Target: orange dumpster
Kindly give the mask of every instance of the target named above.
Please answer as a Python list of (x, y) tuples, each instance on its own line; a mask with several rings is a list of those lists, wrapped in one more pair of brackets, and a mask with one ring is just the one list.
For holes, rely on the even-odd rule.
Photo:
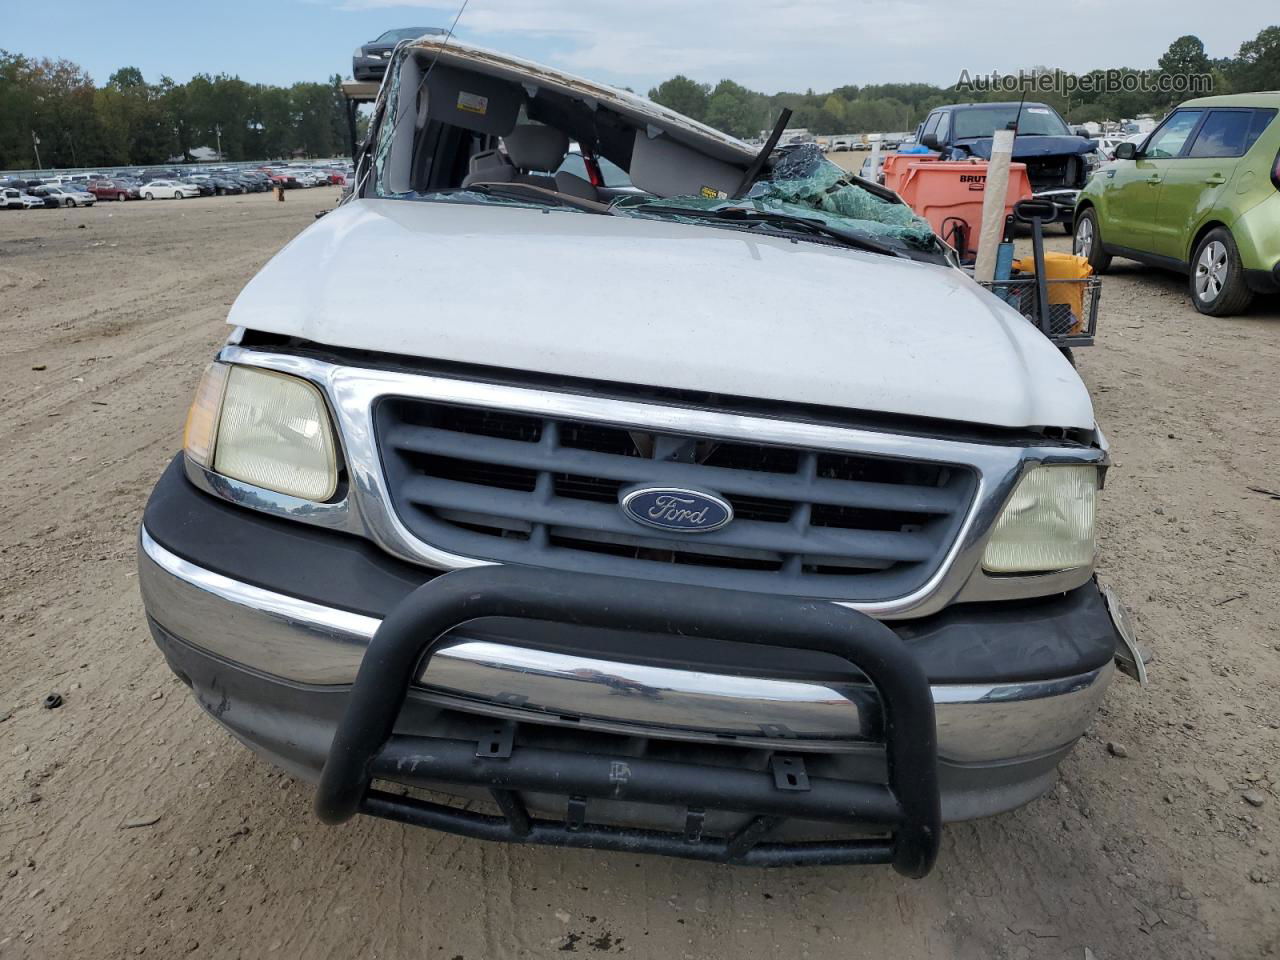
[[(955, 246), (965, 261), (976, 257), (980, 232), (986, 179), (987, 161), (944, 161), (915, 157), (895, 164), (896, 191), (912, 210), (929, 221), (935, 232), (945, 241)], [(1010, 163), (1008, 186), (1005, 202), (1005, 216), (1009, 215), (1017, 202), (1033, 195), (1024, 163)], [(886, 186), (890, 182), (886, 172)]]
[(941, 157), (937, 154), (892, 154), (884, 157), (882, 169), (884, 185), (895, 192), (900, 192), (900, 187), (906, 176), (908, 165), (915, 163), (937, 162)]

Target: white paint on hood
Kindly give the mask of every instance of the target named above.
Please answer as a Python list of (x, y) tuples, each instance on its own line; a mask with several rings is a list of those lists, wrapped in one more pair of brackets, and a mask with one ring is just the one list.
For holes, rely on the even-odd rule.
[(321, 218), (280, 251), (243, 290), (228, 315), (231, 324), (327, 344), (549, 374), (1010, 427), (1095, 427), (1089, 395), (1071, 365), (1031, 324), (955, 269), (841, 248), (704, 226), (511, 206), (358, 199)]

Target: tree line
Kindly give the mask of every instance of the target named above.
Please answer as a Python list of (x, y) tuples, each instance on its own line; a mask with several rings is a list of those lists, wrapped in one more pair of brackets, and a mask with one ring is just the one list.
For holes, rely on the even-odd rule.
[[(1022, 95), (1002, 83), (990, 92), (918, 83), (902, 83), (839, 87), (829, 92), (781, 93), (769, 95), (749, 89), (727, 78), (712, 86), (678, 74), (649, 91), (650, 99), (738, 137), (752, 137), (773, 126), (784, 107), (794, 111), (789, 125), (821, 134), (912, 131), (931, 109), (948, 103), (1016, 100)], [(1049, 103), (1074, 125), (1094, 121), (1129, 119), (1146, 114), (1158, 115), (1189, 96), (1157, 92), (1157, 77), (1209, 76), (1213, 95), (1280, 89), (1280, 26), (1269, 26), (1241, 45), (1235, 57), (1209, 59), (1199, 38), (1189, 35), (1175, 39), (1154, 69), (1124, 68), (1090, 71), (1073, 92), (1028, 90), (1026, 99)], [(1054, 73), (1047, 67), (1037, 67), (1031, 74)], [(1021, 83), (1025, 90), (1033, 81)]]
[[(227, 161), (343, 154), (347, 145), (345, 107), (338, 75), (325, 83), (299, 82), (287, 87), (248, 83), (235, 76), (199, 74), (183, 85), (165, 76), (150, 84), (136, 67), (123, 67), (99, 88), (81, 67), (67, 60), (36, 59), (0, 50), (0, 169), (160, 164), (200, 147), (219, 147)], [(982, 93), (921, 83), (851, 85), (824, 92), (763, 94), (727, 78), (712, 86), (678, 74), (648, 92), (653, 100), (738, 137), (753, 137), (773, 124), (784, 107), (793, 110), (791, 124), (821, 134), (911, 131), (933, 107), (952, 102), (1017, 99), (1004, 88)], [(1029, 92), (1028, 99), (1050, 103), (1073, 124), (1159, 113), (1185, 97), (1149, 91), (1154, 85), (1125, 81), (1149, 80), (1157, 76), (1210, 76), (1213, 94), (1280, 89), (1280, 26), (1269, 26), (1241, 45), (1236, 56), (1211, 60), (1195, 35), (1175, 39), (1155, 68), (1093, 71), (1077, 91)]]
[(162, 164), (172, 158), (187, 158), (196, 147), (220, 148), (228, 161), (343, 154), (347, 148), (346, 113), (338, 75), (326, 83), (300, 82), (287, 87), (248, 83), (235, 76), (199, 74), (182, 85), (163, 75), (157, 83), (148, 83), (136, 67), (125, 67), (112, 74), (100, 88), (80, 66), (67, 60), (36, 59), (0, 50), (0, 169), (142, 165)]

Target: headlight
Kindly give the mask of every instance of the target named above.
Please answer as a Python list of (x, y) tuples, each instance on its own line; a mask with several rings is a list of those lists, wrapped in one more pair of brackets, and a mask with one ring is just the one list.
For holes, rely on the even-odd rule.
[(249, 367), (212, 364), (202, 379), (189, 417), (183, 443), (189, 457), (220, 474), (284, 494), (313, 501), (325, 501), (333, 495), (338, 483), (336, 446), (329, 416), (321, 392), (312, 384), (296, 377)]
[(1094, 561), (1095, 541), (1095, 505), (1099, 471), (1092, 465), (1038, 466), (1023, 476), (997, 522), (984, 554), (983, 567), (990, 572), (1003, 574), (1043, 572), (1088, 566)]

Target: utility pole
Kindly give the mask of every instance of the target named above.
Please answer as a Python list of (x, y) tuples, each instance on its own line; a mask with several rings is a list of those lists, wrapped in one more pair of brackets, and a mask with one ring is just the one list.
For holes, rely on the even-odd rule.
[(38, 147), (40, 141), (34, 130), (31, 130), (31, 132), (36, 161), (36, 165), (37, 169), (43, 169), (39, 154)]
[(223, 160), (221, 148), (221, 126), (219, 124), (215, 126), (217, 148), (216, 146), (217, 160), (219, 161)]

